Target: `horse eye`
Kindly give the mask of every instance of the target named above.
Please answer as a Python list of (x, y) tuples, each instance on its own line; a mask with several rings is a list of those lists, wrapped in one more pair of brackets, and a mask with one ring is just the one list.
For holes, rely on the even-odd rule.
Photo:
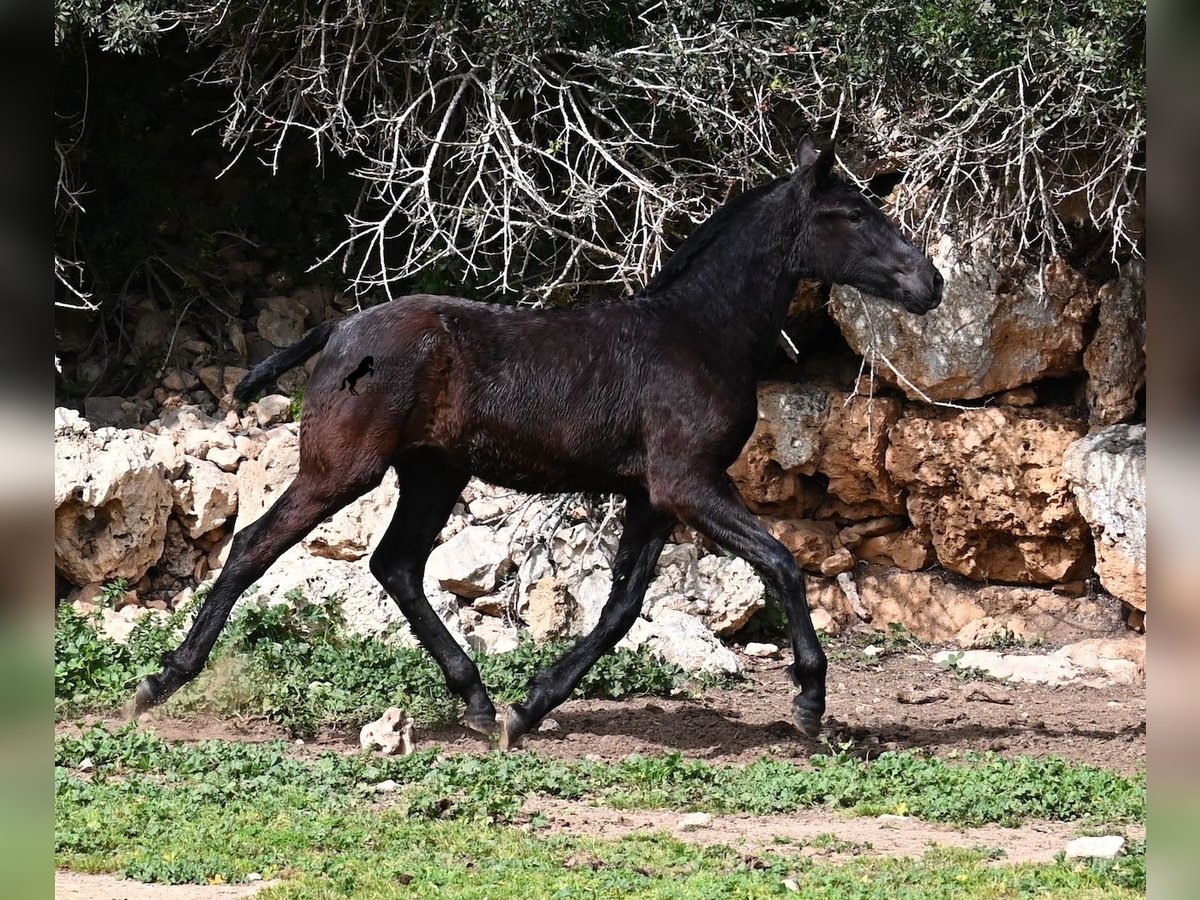
[(852, 224), (859, 224), (863, 221), (865, 217), (862, 211), (858, 210), (854, 210), (849, 213), (848, 218)]

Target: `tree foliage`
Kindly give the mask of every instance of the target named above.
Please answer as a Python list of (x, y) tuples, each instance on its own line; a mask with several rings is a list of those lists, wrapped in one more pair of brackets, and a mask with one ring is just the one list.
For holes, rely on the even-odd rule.
[(890, 198), (906, 225), (925, 235), (987, 233), (1036, 252), (1056, 249), (1079, 225), (1103, 236), (1113, 256), (1138, 251), (1144, 174), (1145, 110), (1145, 0), (942, 0), (905, 5), (876, 0), (793, 2), (630, 0), (467, 0), (280, 2), (209, 0), (182, 7), (84, 0), (57, 6), (60, 33), (74, 28), (110, 50), (137, 49), (160, 30), (181, 25), (213, 54), (201, 77), (229, 99), (217, 123), (233, 160), (256, 155), (273, 169), (289, 144), (304, 142), (320, 166), (332, 155), (350, 160), (362, 189), (342, 243), (323, 249), (357, 289), (392, 289), (421, 272), (432, 272), (543, 301), (645, 282), (677, 241), (734, 189), (787, 168), (791, 149), (804, 129), (840, 138), (842, 164), (864, 183), (876, 174), (903, 173), (903, 187)]

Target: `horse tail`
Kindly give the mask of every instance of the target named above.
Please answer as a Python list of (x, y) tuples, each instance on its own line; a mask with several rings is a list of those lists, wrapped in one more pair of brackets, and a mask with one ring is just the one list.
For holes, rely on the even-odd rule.
[(328, 342), (333, 332), (342, 320), (330, 320), (311, 330), (294, 344), (279, 351), (258, 364), (238, 383), (233, 392), (234, 397), (241, 402), (246, 402), (264, 385), (274, 380), (281, 374), (298, 365), (322, 349)]

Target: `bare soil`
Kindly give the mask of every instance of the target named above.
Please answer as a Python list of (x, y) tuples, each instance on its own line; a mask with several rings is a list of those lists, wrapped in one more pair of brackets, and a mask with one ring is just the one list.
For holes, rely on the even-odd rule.
[[(794, 693), (781, 660), (746, 659), (746, 680), (732, 689), (709, 690), (693, 697), (569, 701), (552, 714), (558, 728), (528, 736), (522, 746), (553, 757), (609, 760), (672, 751), (714, 763), (747, 763), (761, 756), (801, 759), (839, 746), (864, 755), (899, 749), (922, 749), (938, 755), (968, 751), (992, 751), (1005, 756), (1056, 756), (1129, 774), (1144, 766), (1146, 755), (1146, 705), (1144, 685), (1070, 683), (1059, 686), (970, 681), (931, 662), (932, 649), (919, 652), (893, 653), (868, 663), (855, 652), (831, 654), (826, 723), (821, 740), (806, 739), (791, 726), (791, 698)], [(256, 742), (288, 736), (270, 722), (202, 717), (180, 721), (155, 715), (148, 725), (166, 739), (192, 741), (212, 738)], [(438, 746), (449, 752), (477, 752), (488, 745), (482, 737), (461, 727), (416, 731), (417, 748)], [(297, 748), (298, 753), (330, 749), (358, 750), (357, 732), (326, 732)]]
[(275, 882), (264, 881), (248, 885), (174, 885), (148, 884), (124, 879), (108, 874), (92, 874), (58, 870), (55, 874), (55, 900), (231, 900), (250, 896)]

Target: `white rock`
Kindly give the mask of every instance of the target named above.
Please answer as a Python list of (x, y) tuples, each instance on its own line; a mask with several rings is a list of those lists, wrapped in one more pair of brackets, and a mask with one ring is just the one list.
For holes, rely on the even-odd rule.
[(393, 517), (399, 498), (398, 480), (394, 471), (389, 470), (381, 483), (365, 495), (346, 506), (327, 521), (317, 526), (303, 541), (304, 548), (313, 555), (342, 560), (356, 560), (367, 556), (377, 544)]
[(766, 606), (765, 588), (761, 579), (750, 565), (742, 559), (711, 555), (700, 560), (698, 566), (700, 578), (699, 596), (707, 605), (708, 610), (703, 620), (716, 635), (726, 635), (734, 633), (746, 625), (755, 614)]
[(380, 793), (389, 793), (394, 792), (400, 788), (399, 783), (391, 779), (387, 779), (376, 784), (374, 787), (375, 792)]
[(211, 448), (206, 455), (206, 459), (216, 465), (225, 472), (236, 472), (242, 458), (242, 454), (236, 448)]
[(742, 668), (736, 655), (708, 630), (701, 620), (688, 614), (672, 610), (664, 610), (649, 624), (651, 636), (645, 641), (660, 658), (679, 666), (687, 672), (713, 674), (737, 674)]
[(494, 654), (510, 652), (516, 649), (519, 643), (519, 632), (515, 627), (509, 626), (494, 618), (485, 618), (478, 623), (467, 637), (468, 642), (472, 650)]
[(190, 536), (196, 538), (224, 524), (237, 510), (237, 480), (232, 474), (222, 471), (215, 463), (187, 456), (182, 478), (173, 483), (175, 510)]
[(1114, 425), (1088, 435), (1071, 445), (1064, 454), (1063, 467), (1080, 511), (1093, 533), (1096, 547), (1096, 570), (1105, 589), (1115, 596), (1142, 610), (1146, 610), (1146, 427), (1142, 425)]
[(464, 597), (478, 597), (491, 593), (505, 574), (512, 568), (510, 549), (512, 538), (511, 529), (493, 530), (485, 526), (469, 526), (445, 543), (435, 547), (428, 560), (425, 572), (437, 581), (442, 588)]
[(134, 582), (159, 560), (163, 550), (167, 522), (172, 504), (172, 492), (162, 464), (151, 460), (155, 445), (153, 436), (136, 431), (100, 434), (88, 431), (83, 422), (65, 412), (55, 417), (62, 427), (56, 428), (54, 449), (55, 567), (74, 583), (82, 585), (124, 577)]
[(389, 707), (380, 718), (363, 726), (360, 732), (360, 747), (366, 751), (378, 747), (385, 755), (408, 754), (413, 751), (413, 721), (404, 711), (396, 707)]
[(695, 812), (686, 814), (679, 819), (676, 826), (683, 831), (690, 831), (711, 826), (713, 816), (704, 812)]
[(233, 437), (222, 427), (218, 428), (193, 430), (184, 432), (180, 444), (185, 455), (203, 459), (211, 449), (217, 448), (224, 449), (235, 449)]
[[(370, 571), (368, 559), (350, 561), (329, 559), (310, 555), (300, 546), (293, 546), (256, 583), (257, 591), (242, 596), (234, 610), (248, 603), (268, 604), (289, 602), (286, 595), (297, 588), (309, 602), (336, 595), (340, 596), (347, 629), (352, 634), (379, 635), (397, 629), (397, 641), (402, 647), (419, 645), (398, 607)], [(435, 583), (427, 579), (423, 589), (431, 605), (457, 643), (466, 649), (469, 645), (460, 621), (458, 603), (454, 595), (440, 590)]]
[(277, 424), (289, 421), (291, 417), (291, 398), (281, 394), (269, 394), (259, 399), (253, 406), (253, 413), (259, 426), (264, 428)]
[(1068, 842), (1065, 848), (1065, 854), (1067, 858), (1093, 858), (1112, 859), (1119, 855), (1125, 844), (1125, 838), (1116, 834), (1106, 836), (1095, 836), (1081, 837)]
[(780, 648), (776, 645), (772, 643), (766, 643), (748, 642), (745, 647), (745, 653), (749, 656), (760, 658), (773, 658), (778, 656), (780, 652)]

